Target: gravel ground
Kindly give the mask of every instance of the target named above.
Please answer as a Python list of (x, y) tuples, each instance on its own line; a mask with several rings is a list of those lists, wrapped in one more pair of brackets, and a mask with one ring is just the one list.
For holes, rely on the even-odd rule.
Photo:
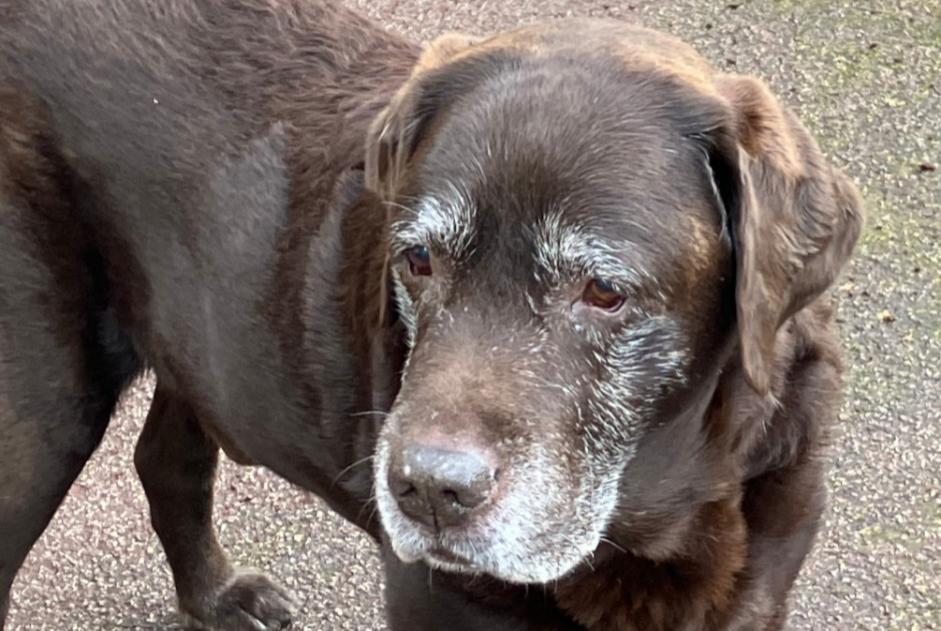
[[(538, 19), (572, 15), (609, 15), (638, 20), (683, 36), (719, 66), (763, 76), (815, 132), (827, 153), (859, 182), (867, 199), (869, 222), (856, 259), (838, 287), (850, 383), (831, 476), (832, 501), (823, 535), (795, 590), (792, 629), (941, 629), (941, 270), (941, 6), (934, 0), (791, 1), (763, 2), (540, 0), (499, 1), (359, 0), (354, 3), (390, 27), (424, 40), (446, 30), (485, 33)], [(10, 629), (178, 629), (168, 568), (148, 523), (146, 503), (131, 464), (132, 449), (148, 405), (151, 384), (145, 380), (127, 396), (103, 445), (80, 478), (23, 569), (15, 586)], [(376, 552), (364, 537), (332, 515), (319, 503), (263, 471), (224, 465), (218, 487), (217, 517), (222, 539), (237, 562), (270, 571), (292, 588), (305, 604), (298, 624), (301, 629), (383, 629), (381, 583)]]

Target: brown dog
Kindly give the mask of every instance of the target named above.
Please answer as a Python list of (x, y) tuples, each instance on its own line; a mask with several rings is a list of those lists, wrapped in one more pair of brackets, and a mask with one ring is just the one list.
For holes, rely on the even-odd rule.
[(379, 149), (366, 164), (369, 183), (392, 207), (393, 280), (411, 351), (401, 388), (379, 439), (375, 468), (378, 509), (396, 555), (451, 572), (482, 573), (510, 582), (548, 584), (560, 607), (586, 629), (778, 629), (785, 623), (787, 594), (814, 538), (824, 504), (823, 452), (840, 390), (840, 361), (828, 305), (820, 296), (842, 268), (861, 231), (860, 199), (850, 181), (826, 163), (804, 128), (755, 79), (714, 73), (686, 46), (670, 37), (622, 24), (576, 21), (529, 28), (461, 48), (451, 37), (429, 51), (373, 129)]
[[(379, 538), (368, 507), (374, 481), (367, 466), (351, 466), (376, 450), (374, 486), (386, 537), (390, 620), (395, 629), (775, 629), (784, 623), (786, 594), (813, 540), (823, 505), (822, 452), (839, 389), (839, 357), (822, 293), (841, 269), (859, 233), (861, 204), (850, 182), (826, 164), (802, 126), (755, 80), (712, 73), (690, 49), (668, 37), (619, 23), (571, 20), (482, 40), (446, 35), (419, 56), (417, 49), (332, 3), (279, 0), (0, 0), (0, 627), (14, 574), (103, 433), (120, 392), (145, 365), (156, 371), (157, 393), (135, 456), (157, 531), (172, 567), (181, 608), (200, 625), (220, 629), (278, 628), (289, 620), (289, 597), (265, 576), (235, 571), (214, 539), (211, 521), (212, 483), (219, 445), (238, 462), (261, 464), (323, 497), (340, 513)], [(429, 593), (425, 562), (444, 572)]]

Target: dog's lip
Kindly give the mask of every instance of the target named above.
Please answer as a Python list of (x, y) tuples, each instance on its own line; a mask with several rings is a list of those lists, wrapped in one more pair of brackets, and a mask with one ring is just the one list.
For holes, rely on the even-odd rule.
[(439, 544), (431, 548), (426, 554), (430, 558), (444, 563), (448, 565), (455, 565), (465, 567), (469, 567), (473, 566), (473, 562), (465, 557), (459, 555), (443, 546)]

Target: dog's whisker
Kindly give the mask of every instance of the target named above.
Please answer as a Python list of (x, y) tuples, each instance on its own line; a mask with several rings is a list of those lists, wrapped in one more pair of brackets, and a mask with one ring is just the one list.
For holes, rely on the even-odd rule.
[[(372, 507), (373, 511), (375, 511), (377, 504), (377, 497), (375, 487), (373, 483), (370, 494), (357, 513), (357, 522), (362, 517), (363, 513), (368, 507)], [(369, 521), (369, 520), (371, 517), (367, 519), (367, 526)]]
[(603, 535), (600, 539), (601, 542), (615, 548), (622, 553), (626, 554), (628, 553), (626, 549), (609, 538)]
[(368, 527), (372, 522), (375, 517), (378, 510), (378, 504), (375, 502), (371, 502), (371, 509), (369, 514), (366, 520), (366, 526)]
[(372, 454), (354, 462), (341, 470), (333, 480), (331, 484), (331, 487), (336, 484), (342, 477), (356, 467), (366, 463), (372, 461), (374, 457)]
[(398, 209), (411, 214), (415, 215), (419, 212), (417, 210), (411, 207), (389, 200), (383, 200), (382, 203), (383, 205)]
[(376, 410), (368, 410), (349, 414), (349, 416), (353, 417), (374, 416), (386, 417), (389, 415), (389, 411)]

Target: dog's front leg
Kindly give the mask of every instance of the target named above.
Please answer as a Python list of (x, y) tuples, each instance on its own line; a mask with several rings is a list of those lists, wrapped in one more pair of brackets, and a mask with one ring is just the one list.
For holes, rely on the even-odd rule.
[(291, 621), (291, 600), (285, 591), (263, 575), (234, 569), (216, 539), (212, 523), (213, 487), (219, 448), (202, 430), (191, 407), (158, 384), (152, 405), (135, 453), (135, 464), (149, 501), (152, 523), (161, 541), (172, 569), (181, 611), (196, 628), (232, 631), (253, 631), (285, 628)]

